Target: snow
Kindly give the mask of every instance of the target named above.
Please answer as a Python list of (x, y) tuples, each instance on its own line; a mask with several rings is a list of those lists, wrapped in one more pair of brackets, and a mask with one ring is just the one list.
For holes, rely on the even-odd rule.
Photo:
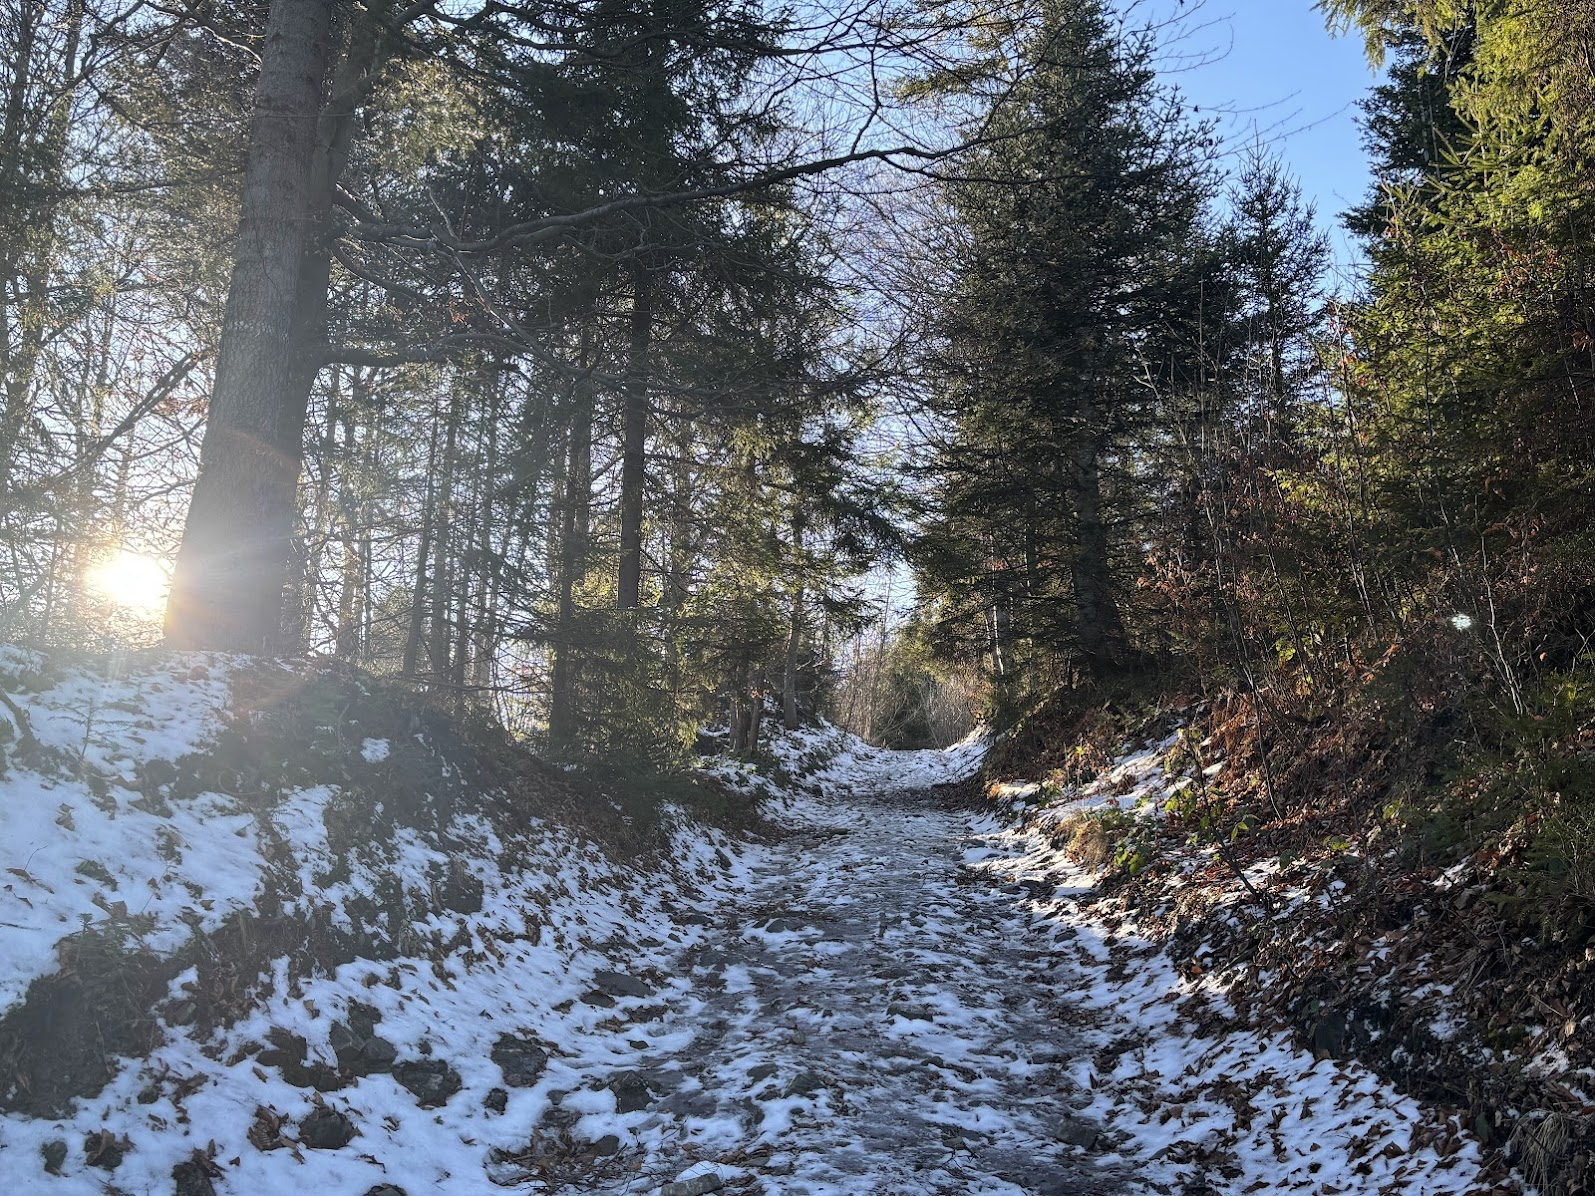
[[(1164, 763), (1177, 735), (1120, 756), (1088, 785), (1064, 791), (1017, 826), (989, 823), (977, 829), (965, 861), (993, 884), (1046, 881), (1050, 891), (1025, 903), (1049, 928), (1057, 953), (1071, 957), (1077, 969), (1078, 1013), (1107, 1068), (1077, 1063), (1076, 1078), (1094, 1094), (1080, 1115), (1114, 1126), (1124, 1139), (1116, 1149), (1158, 1191), (1200, 1181), (1211, 1191), (1245, 1193), (1264, 1180), (1269, 1192), (1446, 1194), (1471, 1192), (1481, 1183), (1481, 1149), (1455, 1118), (1421, 1108), (1358, 1064), (1315, 1059), (1286, 1031), (1237, 1024), (1227, 990), (1211, 972), (1182, 970), (1160, 945), (1156, 935), (1132, 917), (1098, 913), (1091, 875), (1054, 844), (1056, 828), (1081, 813), (1109, 806), (1159, 818), (1190, 780), (1169, 775)], [(1245, 870), (1254, 885), (1280, 873), (1280, 861), (1269, 859)], [(1222, 762), (1203, 768), (1207, 777), (1218, 775)]]
[[(790, 732), (782, 731), (766, 738), (760, 747), (791, 786), (804, 791), (838, 794), (930, 789), (969, 779), (978, 772), (988, 746), (986, 734), (979, 730), (947, 748), (901, 751), (879, 748), (830, 723), (822, 722)], [(779, 795), (779, 787), (768, 783), (753, 763), (721, 757), (702, 762), (703, 770), (741, 791), (771, 796)]]
[[(83, 925), (126, 916), (148, 920), (139, 944), (167, 955), (235, 910), (254, 907), (267, 866), (260, 825), (292, 848), (292, 872), (303, 894), (288, 906), (327, 911), (337, 925), (353, 898), (386, 882), (411, 890), (430, 886), (438, 866), (462, 860), (486, 885), (482, 909), (473, 915), (422, 917), (410, 927), (414, 938), (435, 945), (427, 954), (347, 963), (324, 975), (289, 977), (286, 960), (277, 960), (275, 990), (237, 1023), (206, 1038), (171, 1026), (148, 1060), (126, 1062), (109, 1087), (65, 1120), (35, 1120), (10, 1112), (0, 1122), (0, 1178), (70, 1196), (104, 1192), (105, 1172), (86, 1165), (84, 1138), (103, 1129), (135, 1144), (113, 1177), (122, 1191), (168, 1192), (173, 1165), (214, 1142), (231, 1190), (279, 1191), (302, 1186), (357, 1192), (392, 1176), (428, 1193), (480, 1193), (486, 1152), (523, 1148), (528, 1128), (566, 1088), (593, 1128), (632, 1133), (640, 1116), (616, 1116), (612, 1093), (580, 1091), (585, 1078), (626, 1064), (636, 1054), (615, 1014), (648, 1002), (621, 996), (609, 1010), (581, 1002), (600, 968), (666, 975), (675, 953), (704, 934), (672, 919), (695, 908), (704, 879), (735, 887), (741, 870), (724, 836), (699, 829), (679, 831), (670, 869), (646, 871), (613, 863), (593, 847), (548, 827), (532, 827), (515, 847), (515, 868), (499, 867), (507, 847), (482, 819), (460, 813), (449, 826), (450, 851), (409, 829), (396, 833), (392, 861), (340, 860), (328, 845), (326, 814), (338, 787), (319, 784), (286, 793), (263, 823), (217, 794), (170, 798), (163, 814), (133, 807), (138, 765), (186, 756), (217, 731), (228, 702), (227, 661), (171, 657), (112, 679), (76, 669), (19, 698), (41, 742), (70, 749), (113, 782), (98, 800), (86, 782), (15, 766), (0, 785), (0, 857), (9, 871), (0, 894), (0, 1014), (20, 1003), (30, 982), (57, 969), (56, 943)], [(329, 1034), (355, 1001), (375, 1010), (401, 1061), (431, 1055), (458, 1069), (464, 1089), (439, 1110), (426, 1110), (390, 1075), (372, 1075), (324, 1098), (289, 1084), (276, 1069), (257, 1065), (251, 1049), (275, 1029), (303, 1036), (310, 1060), (334, 1060)], [(246, 1138), (257, 1106), (298, 1121), (321, 1099), (355, 1118), (361, 1134), (349, 1151), (259, 1151)], [(532, 1035), (554, 1056), (537, 1086), (509, 1091), (505, 1113), (483, 1123), (482, 1099), (501, 1079), (490, 1050), (505, 1032)], [(58, 1138), (70, 1148), (61, 1178), (43, 1175), (41, 1147)], [(197, 979), (190, 968), (171, 982), (174, 999)], [(387, 755), (366, 739), (360, 755), (374, 763)]]
[[(56, 942), (85, 923), (107, 915), (150, 920), (154, 925), (140, 936), (153, 951), (172, 951), (195, 930), (214, 930), (229, 913), (249, 903), (258, 883), (261, 864), (253, 817), (217, 795), (205, 794), (162, 815), (137, 789), (139, 767), (155, 760), (173, 760), (190, 753), (219, 726), (214, 712), (225, 701), (227, 666), (225, 659), (184, 657), (169, 665), (137, 669), (113, 681), (86, 670), (70, 670), (43, 694), (32, 696), (25, 706), (32, 732), (44, 746), (64, 752), (82, 775), (104, 778), (97, 793), (88, 781), (16, 769), (4, 782), (0, 814), (0, 922), (5, 948), (0, 954), (0, 1011), (19, 1001), (33, 980), (56, 970)], [(39, 661), (12, 649), (0, 662), (14, 670)]]
[[(437, 832), (400, 826), (383, 852), (338, 852), (328, 829), (347, 790), (333, 781), (286, 788), (264, 809), (218, 794), (177, 795), (151, 764), (204, 750), (225, 724), (232, 686), (253, 664), (221, 657), (145, 657), (112, 670), (54, 669), (30, 654), (0, 648), (0, 672), (41, 739), (73, 765), (39, 770), (11, 761), (0, 795), (0, 1017), (58, 965), (56, 944), (82, 926), (139, 918), (139, 940), (162, 956), (178, 953), (240, 909), (258, 913), (268, 880), (295, 915), (352, 931), (356, 904), (380, 892), (428, 893), (449, 868), (481, 881), (480, 909), (390, 908), (391, 957), (308, 968), (275, 958), (271, 982), (225, 1027), (164, 1025), (148, 1059), (123, 1060), (107, 1088), (62, 1119), (0, 1116), (0, 1178), (17, 1191), (171, 1193), (173, 1165), (213, 1149), (218, 1192), (362, 1192), (383, 1181), (442, 1196), (492, 1189), (646, 1193), (705, 1175), (792, 1196), (1016, 1194), (1053, 1190), (1355, 1192), (1464, 1193), (1478, 1181), (1479, 1149), (1469, 1138), (1356, 1066), (1316, 1060), (1278, 1028), (1241, 1025), (1217, 978), (1176, 966), (1147, 927), (1101, 915), (1093, 878), (1053, 845), (1057, 827), (1096, 810), (1155, 820), (1179, 792), (1165, 765), (1175, 737), (1128, 751), (1079, 790), (1020, 784), (1003, 795), (1034, 806), (1019, 824), (945, 807), (931, 791), (976, 774), (987, 742), (979, 735), (943, 751), (889, 753), (826, 725), (773, 739), (773, 770), (714, 760), (704, 768), (736, 791), (761, 797), (782, 833), (742, 842), (678, 818), (661, 858), (620, 862), (552, 823), (507, 827), (461, 800)], [(293, 1085), (259, 1048), (285, 1031), (305, 1040), (308, 1061), (334, 1064), (337, 1027), (363, 1009), (402, 1061), (443, 1060), (459, 1074), (460, 1091), (427, 1109), (390, 1074), (364, 1075), (325, 1095)], [(320, 1103), (349, 1114), (359, 1134), (344, 1150), (260, 1149), (257, 1118), (280, 1119), (285, 1137)], [(550, 1061), (531, 1087), (508, 1088), (492, 1049), (505, 1033), (540, 1043)], [(89, 1165), (84, 1138), (104, 1130), (132, 1145), (114, 1174)], [(386, 765), (407, 741), (356, 736), (348, 751), (367, 765)], [(647, 1108), (622, 1113), (616, 1093), (629, 1072), (650, 1086)], [(189, 966), (169, 983), (176, 1002), (196, 992), (201, 972)], [(67, 1143), (61, 1176), (44, 1174), (42, 1147)], [(1065, 1132), (1083, 1124), (1090, 1148)]]

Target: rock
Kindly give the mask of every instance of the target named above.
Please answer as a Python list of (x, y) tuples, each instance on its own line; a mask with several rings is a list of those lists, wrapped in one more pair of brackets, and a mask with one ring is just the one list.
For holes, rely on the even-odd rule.
[(617, 1135), (609, 1134), (602, 1137), (592, 1144), (593, 1153), (600, 1157), (612, 1156), (618, 1153), (620, 1149), (620, 1140)]
[(615, 1096), (617, 1103), (617, 1112), (622, 1114), (643, 1111), (649, 1108), (651, 1101), (651, 1094), (645, 1079), (636, 1071), (623, 1071), (610, 1078), (605, 1085)]
[(1098, 1127), (1086, 1121), (1073, 1118), (1065, 1118), (1060, 1124), (1057, 1134), (1058, 1139), (1067, 1145), (1080, 1147), (1089, 1151), (1094, 1147), (1099, 1135)]
[(209, 1168), (198, 1160), (191, 1160), (177, 1164), (173, 1169), (174, 1196), (217, 1196)]
[(157, 787), (169, 784), (178, 779), (179, 771), (173, 763), (162, 759), (151, 759), (140, 765), (138, 771), (144, 786)]
[(729, 956), (724, 952), (713, 948), (702, 951), (698, 957), (697, 963), (699, 967), (714, 970), (724, 969), (731, 962)]
[(898, 1002), (894, 1002), (888, 1005), (887, 1012), (889, 1016), (901, 1017), (910, 1021), (934, 1022), (934, 1013), (929, 1008)]
[(660, 1188), (660, 1196), (706, 1196), (710, 1193), (720, 1191), (725, 1185), (725, 1180), (716, 1173), (710, 1172), (665, 1184)]
[(67, 1156), (68, 1146), (66, 1141), (59, 1139), (54, 1139), (44, 1143), (41, 1148), (44, 1169), (47, 1173), (58, 1176)]
[(335, 1022), (329, 1032), (329, 1044), (341, 1068), (352, 1070), (359, 1070), (365, 1039), (355, 1033), (349, 1025), (341, 1022)]
[(87, 1164), (112, 1172), (120, 1166), (132, 1144), (125, 1138), (117, 1138), (108, 1128), (86, 1135), (84, 1148)]
[(779, 1070), (775, 1064), (763, 1063), (750, 1068), (748, 1074), (751, 1082), (756, 1083), (770, 1077)]
[(718, 1094), (710, 1090), (695, 1089), (684, 1091), (672, 1092), (656, 1102), (653, 1109), (679, 1119), (712, 1118), (718, 1110), (720, 1105)]
[(1344, 1011), (1336, 1010), (1328, 1013), (1315, 1024), (1310, 1035), (1310, 1047), (1317, 1059), (1329, 1059), (1342, 1057), (1344, 1053), (1348, 1027), (1347, 1019)]
[(612, 997), (622, 998), (626, 997), (645, 998), (654, 995), (654, 988), (638, 978), (627, 974), (606, 970), (600, 970), (594, 973), (593, 982), (598, 991)]
[(597, 1008), (610, 1009), (615, 1008), (617, 1003), (615, 999), (607, 994), (597, 990), (591, 990), (580, 998), (583, 1003)]
[(791, 1176), (795, 1171), (795, 1164), (792, 1159), (783, 1157), (775, 1157), (766, 1162), (762, 1169), (763, 1173), (772, 1176), (778, 1177)]
[(688, 926), (707, 927), (713, 925), (713, 920), (707, 915), (700, 913), (691, 913), (679, 918), (680, 924)]
[(347, 1009), (346, 1024), (353, 1035), (362, 1041), (371, 1038), (375, 1033), (376, 1024), (380, 1019), (380, 1013), (375, 1007), (356, 1001), (351, 1001)]
[(482, 880), (457, 860), (450, 860), (447, 878), (440, 891), (441, 904), (451, 911), (468, 915), (480, 912), (484, 905), (485, 890)]
[(544, 1112), (540, 1119), (540, 1124), (556, 1129), (569, 1129), (581, 1120), (582, 1114), (576, 1110), (557, 1107), (551, 1107)]
[(357, 1133), (352, 1121), (343, 1113), (325, 1106), (320, 1106), (315, 1109), (299, 1123), (299, 1140), (305, 1146), (312, 1149), (339, 1149), (349, 1144)]
[(441, 1106), (462, 1087), (462, 1078), (446, 1061), (439, 1059), (422, 1059), (394, 1063), (392, 1073), (397, 1081), (414, 1095), (422, 1109)]
[(369, 1188), (363, 1196), (407, 1196), (406, 1190), (394, 1184), (382, 1183)]
[(165, 1019), (169, 1025), (179, 1028), (194, 1024), (198, 1014), (198, 1009), (194, 1002), (185, 1000), (177, 1000), (168, 1005), (165, 1014)]
[(266, 1033), (272, 1049), (262, 1052), (256, 1059), (260, 1065), (278, 1067), (285, 1081), (297, 1087), (312, 1088), (322, 1092), (333, 1091), (344, 1085), (344, 1080), (335, 1069), (317, 1061), (307, 1062), (308, 1045), (304, 1038), (279, 1027), (273, 1027)]
[(550, 1056), (539, 1044), (526, 1039), (507, 1034), (500, 1036), (490, 1053), (491, 1060), (500, 1067), (505, 1085), (512, 1088), (530, 1087), (536, 1084), (546, 1069)]
[(174, 811), (157, 788), (152, 790), (129, 802), (131, 807), (161, 819), (171, 819), (174, 815)]
[(982, 1138), (978, 1135), (961, 1127), (944, 1125), (939, 1127), (942, 1144), (950, 1150), (963, 1150), (968, 1151), (982, 1144)]
[(804, 1070), (793, 1078), (787, 1086), (784, 1093), (786, 1097), (809, 1095), (824, 1090), (827, 1086), (825, 1081), (815, 1073)]
[(397, 1058), (397, 1049), (394, 1044), (380, 1037), (371, 1037), (363, 1043), (358, 1064), (365, 1074), (379, 1074), (391, 1071)]
[(503, 1114), (507, 1108), (508, 1092), (502, 1088), (492, 1088), (484, 1099), (484, 1108), (491, 1112), (498, 1114)]

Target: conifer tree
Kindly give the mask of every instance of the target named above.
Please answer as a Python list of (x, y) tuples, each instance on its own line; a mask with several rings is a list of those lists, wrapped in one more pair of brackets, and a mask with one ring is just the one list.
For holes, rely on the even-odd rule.
[(954, 298), (943, 318), (948, 380), (941, 401), (954, 434), (933, 465), (936, 511), (916, 554), (926, 588), (949, 595), (951, 619), (983, 618), (995, 670), (1027, 687), (1044, 683), (1041, 673), (1070, 658), (1096, 673), (1125, 666), (1135, 657), (1122, 606), (1127, 533), (1142, 496), (1133, 458), (1157, 406), (1158, 381), (1184, 357), (1182, 317), (1195, 284), (1190, 267), (1209, 184), (1207, 172), (1173, 98), (1157, 85), (1145, 42), (1116, 36), (1106, 8), (1092, 0), (1054, 0), (1043, 7), (1040, 25), (1014, 47), (1017, 81), (982, 118), (991, 144), (964, 165), (949, 194), (966, 237)]

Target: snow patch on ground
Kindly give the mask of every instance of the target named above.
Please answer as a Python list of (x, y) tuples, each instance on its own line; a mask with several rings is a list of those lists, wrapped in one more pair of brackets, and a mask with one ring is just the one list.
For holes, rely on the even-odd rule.
[[(173, 1168), (200, 1153), (213, 1161), (219, 1193), (360, 1192), (385, 1181), (418, 1193), (476, 1195), (497, 1185), (530, 1192), (643, 1193), (712, 1173), (730, 1189), (805, 1196), (1147, 1192), (1464, 1193), (1477, 1185), (1480, 1152), (1467, 1136), (1357, 1067), (1315, 1060), (1279, 1028), (1241, 1025), (1212, 974), (1176, 966), (1144, 925), (1104, 911), (1090, 876), (1056, 846), (1062, 829), (1083, 815), (1155, 819), (1193, 783), (1169, 762), (1175, 738), (1126, 752), (1081, 789), (1018, 785), (1005, 794), (1024, 818), (1013, 824), (940, 806), (930, 790), (975, 774), (986, 746), (978, 736), (942, 752), (888, 753), (827, 726), (773, 739), (773, 773), (722, 760), (704, 766), (731, 789), (776, 799), (784, 837), (745, 844), (681, 822), (663, 862), (618, 863), (565, 831), (538, 823), (508, 830), (462, 800), (436, 832), (397, 828), (383, 857), (335, 849), (341, 783), (303, 784), (252, 810), (221, 794), (176, 795), (156, 764), (202, 748), (219, 729), (238, 661), (166, 656), (104, 674), (62, 671), (15, 693), (39, 739), (80, 766), (36, 771), (11, 761), (0, 801), (0, 1017), (57, 964), (56, 943), (85, 924), (132, 925), (150, 950), (169, 955), (243, 908), (259, 916), (262, 881), (273, 868), (292, 878), (285, 912), (340, 928), (358, 901), (382, 901), (394, 949), (318, 970), (275, 959), (270, 989), (227, 1026), (166, 1025), (148, 1060), (124, 1060), (107, 1088), (62, 1119), (0, 1116), (0, 1179), (19, 1192), (170, 1194)], [(303, 1044), (305, 1067), (333, 1070), (349, 1026), (367, 1017), (398, 1063), (321, 1094), (262, 1055), (286, 1035)], [(301, 1122), (323, 1106), (349, 1117), (358, 1135), (339, 1150), (301, 1146)], [(493, 1057), (506, 1035), (548, 1056), (523, 1087)], [(381, 768), (409, 743), (355, 734), (349, 758)], [(453, 1090), (425, 1108), (400, 1075), (445, 1070)], [(92, 1164), (103, 1134), (128, 1148), (114, 1173)], [(0, 650), (0, 677), (41, 671), (37, 658)], [(437, 890), (465, 878), (479, 886), (479, 900), (445, 901)], [(198, 969), (171, 980), (174, 1004), (194, 995)], [(59, 1176), (45, 1174), (46, 1146), (66, 1144)], [(424, 913), (392, 895), (433, 893)]]
[[(35, 739), (77, 766), (78, 777), (33, 771), (12, 763), (0, 788), (0, 1012), (19, 1001), (32, 980), (56, 970), (56, 942), (106, 915), (150, 921), (142, 940), (154, 951), (171, 951), (196, 930), (214, 930), (229, 913), (249, 903), (258, 883), (262, 863), (253, 817), (228, 799), (210, 793), (171, 808), (143, 772), (153, 761), (172, 761), (192, 752), (220, 727), (216, 713), (227, 701), (228, 658), (187, 656), (125, 670), (114, 678), (85, 669), (68, 670), (44, 691), (19, 700)], [(38, 657), (10, 648), (0, 658), (0, 677), (43, 667)]]
[[(107, 1190), (169, 1194), (175, 1165), (212, 1150), (221, 1192), (359, 1191), (394, 1180), (413, 1193), (480, 1194), (496, 1153), (518, 1156), (549, 1113), (580, 1111), (582, 1143), (613, 1133), (633, 1152), (664, 1149), (665, 1121), (620, 1111), (607, 1080), (636, 1063), (641, 1046), (632, 1012), (688, 995), (673, 962), (706, 933), (683, 919), (745, 883), (747, 867), (724, 834), (680, 823), (665, 865), (621, 865), (561, 829), (533, 824), (508, 843), (464, 801), (437, 837), (400, 827), (383, 856), (342, 855), (329, 845), (329, 811), (342, 797), (340, 785), (313, 785), (284, 792), (268, 809), (243, 810), (222, 794), (177, 795), (153, 761), (173, 761), (202, 748), (222, 727), (233, 663), (216, 657), (163, 657), (108, 677), (83, 669), (33, 678), (26, 693), (16, 678), (43, 662), (12, 651), (7, 685), (43, 745), (69, 752), (68, 767), (30, 768), (11, 761), (0, 793), (0, 1018), (18, 1007), (32, 982), (57, 970), (60, 940), (89, 925), (127, 927), (138, 946), (169, 956), (240, 909), (259, 917), (306, 916), (347, 930), (355, 901), (434, 890), (450, 868), (481, 884), (480, 909), (416, 914), (401, 901), (386, 923), (407, 949), (305, 974), (277, 958), (271, 992), (225, 1029), (166, 1024), (148, 1059), (123, 1061), (108, 1086), (64, 1119), (0, 1116), (0, 1178), (18, 1191), (100, 1196)], [(400, 1065), (433, 1060), (453, 1070), (459, 1086), (438, 1108), (424, 1108), (393, 1074), (365, 1074), (326, 1094), (287, 1080), (283, 1068), (258, 1062), (262, 1049), (285, 1033), (305, 1041), (305, 1065), (335, 1069), (340, 1032), (352, 1017), (370, 1016)], [(550, 1058), (536, 1084), (510, 1088), (491, 1053), (504, 1034), (540, 1045)], [(323, 1104), (351, 1118), (359, 1134), (345, 1150), (295, 1147), (302, 1120)], [(264, 913), (259, 906), (263, 875), (282, 864), (285, 844), (296, 897)], [(648, 1048), (686, 1046), (693, 1034), (687, 1024), (650, 1026)], [(126, 1147), (113, 1173), (92, 1164), (101, 1134)], [(355, 739), (367, 764), (387, 758), (387, 740)], [(192, 967), (171, 982), (170, 997), (179, 1004), (194, 992)], [(46, 1146), (65, 1143), (59, 1175), (45, 1173)], [(616, 974), (631, 982), (619, 995), (605, 995)]]
[[(1199, 1181), (1215, 1192), (1412, 1193), (1445, 1196), (1475, 1191), (1483, 1178), (1481, 1149), (1456, 1118), (1422, 1108), (1358, 1064), (1314, 1058), (1286, 1029), (1238, 1024), (1225, 988), (1211, 972), (1177, 966), (1150, 929), (1118, 910), (1106, 912), (1097, 901), (1094, 874), (1076, 864), (1062, 847), (1065, 827), (1107, 809), (1158, 820), (1200, 780), (1180, 773), (1191, 757), (1174, 758), (1178, 735), (1123, 753), (1086, 785), (1048, 790), (1015, 785), (1024, 816), (1016, 825), (988, 820), (976, 827), (966, 865), (994, 885), (1023, 885), (1029, 895), (1025, 905), (1047, 924), (1058, 955), (1072, 957), (1080, 970), (1077, 1011), (1097, 1050), (1076, 1064), (1076, 1078), (1094, 1095), (1081, 1114), (1115, 1129), (1114, 1155), (1132, 1163), (1156, 1191)], [(1191, 846), (1186, 872), (1211, 862), (1212, 849)], [(1276, 860), (1255, 866), (1248, 878), (1256, 885), (1280, 870)], [(1217, 775), (1218, 764), (1200, 769), (1204, 780)]]
[(778, 730), (761, 742), (761, 755), (775, 767), (772, 776), (758, 763), (725, 757), (712, 757), (699, 762), (702, 770), (739, 792), (767, 799), (787, 800), (794, 791), (823, 794), (830, 798), (901, 791), (927, 790), (968, 780), (978, 773), (989, 746), (989, 736), (980, 729), (948, 748), (900, 751), (877, 747), (833, 724), (824, 721), (792, 731)]

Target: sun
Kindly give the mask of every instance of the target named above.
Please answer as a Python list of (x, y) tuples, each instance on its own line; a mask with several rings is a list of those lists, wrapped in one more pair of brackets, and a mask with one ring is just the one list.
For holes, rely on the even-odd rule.
[(89, 593), (100, 600), (139, 615), (154, 616), (162, 612), (166, 606), (171, 584), (171, 579), (166, 565), (158, 558), (123, 548), (111, 552), (88, 570), (86, 582)]

